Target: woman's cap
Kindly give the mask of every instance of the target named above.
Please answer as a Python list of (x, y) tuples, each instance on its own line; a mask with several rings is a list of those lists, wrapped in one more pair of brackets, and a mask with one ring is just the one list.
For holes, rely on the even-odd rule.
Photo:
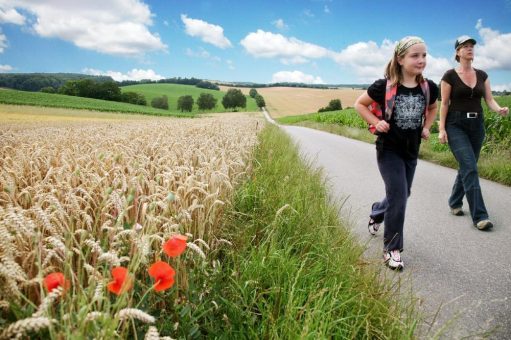
[(477, 43), (476, 40), (467, 35), (463, 35), (463, 36), (458, 37), (455, 43), (455, 50), (456, 50), (462, 45), (468, 42), (472, 43), (474, 45)]
[(404, 54), (402, 53), (415, 44), (424, 43), (424, 41), (422, 38), (415, 36), (408, 36), (403, 38), (398, 42), (398, 43), (395, 48), (395, 52), (398, 56)]

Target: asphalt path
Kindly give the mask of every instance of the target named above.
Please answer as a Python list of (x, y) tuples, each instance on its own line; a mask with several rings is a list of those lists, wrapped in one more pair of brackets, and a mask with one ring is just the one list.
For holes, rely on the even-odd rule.
[[(495, 226), (491, 231), (479, 231), (474, 227), (468, 215), (460, 217), (450, 215), (447, 203), (448, 197), (456, 174), (455, 170), (419, 160), (406, 213), (404, 233), (404, 250), (402, 254), (405, 270), (397, 274), (389, 269), (383, 269), (392, 280), (399, 280), (403, 287), (411, 288), (420, 301), (419, 307), (425, 318), (420, 331), (423, 337), (432, 337), (442, 331), (440, 338), (476, 338), (511, 339), (511, 188), (486, 180), (481, 180), (481, 186), (490, 217)], [(383, 229), (374, 237), (367, 232), (368, 215), (372, 203), (384, 198), (384, 186), (377, 167), (374, 145), (311, 129), (293, 126), (281, 126), (299, 146), (302, 156), (316, 167), (323, 169), (331, 195), (342, 202), (341, 217), (346, 220), (361, 243), (368, 245), (364, 256), (375, 261), (381, 261), (383, 242)], [(468, 204), (464, 201), (464, 211), (468, 214)]]

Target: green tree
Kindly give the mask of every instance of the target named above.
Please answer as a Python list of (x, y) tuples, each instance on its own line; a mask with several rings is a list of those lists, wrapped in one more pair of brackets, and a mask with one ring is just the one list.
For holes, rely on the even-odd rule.
[(216, 106), (217, 100), (212, 94), (206, 93), (201, 93), (198, 98), (197, 101), (198, 108), (201, 110), (208, 110), (212, 109)]
[(230, 108), (235, 109), (238, 107), (243, 108), (247, 107), (246, 106), (246, 98), (241, 91), (242, 90), (236, 89), (229, 89), (222, 99), (222, 104), (226, 110)]
[(121, 94), (121, 101), (124, 102), (139, 105), (147, 105), (147, 102), (145, 96), (139, 93), (130, 91), (126, 91)]
[(250, 97), (255, 98), (258, 93), (256, 89), (255, 88), (251, 88), (249, 92)]
[(193, 97), (190, 95), (186, 95), (178, 98), (177, 106), (178, 107), (176, 108), (181, 110), (181, 112), (186, 111), (191, 112), (193, 107), (194, 101)]
[(48, 87), (44, 87), (40, 89), (40, 92), (47, 93), (56, 93), (56, 92), (55, 88), (51, 86), (46, 86)]
[(168, 97), (165, 95), (161, 96), (163, 97), (157, 97), (153, 98), (151, 102), (151, 106), (157, 108), (168, 110)]
[(256, 105), (260, 108), (265, 107), (265, 101), (262, 95), (258, 94), (257, 94), (254, 99), (255, 99), (256, 103)]

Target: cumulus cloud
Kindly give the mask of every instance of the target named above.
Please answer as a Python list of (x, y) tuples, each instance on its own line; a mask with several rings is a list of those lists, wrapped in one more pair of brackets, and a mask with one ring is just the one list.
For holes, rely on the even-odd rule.
[(0, 73), (9, 72), (13, 70), (13, 67), (9, 65), (1, 65), (0, 63)]
[(87, 74), (100, 76), (109, 76), (116, 81), (133, 80), (138, 81), (146, 79), (158, 80), (166, 78), (156, 73), (151, 69), (144, 70), (140, 69), (133, 69), (125, 74), (115, 71), (106, 71), (106, 72), (99, 70), (91, 68), (86, 68), (81, 71)]
[(3, 53), (5, 48), (7, 47), (7, 40), (6, 36), (2, 33), (0, 31), (0, 53)]
[(324, 84), (323, 80), (319, 77), (316, 77), (312, 75), (304, 74), (303, 72), (294, 70), (296, 71), (281, 71), (273, 74), (272, 79), (272, 83), (283, 82), (301, 83), (312, 84)]
[[(152, 25), (152, 15), (148, 6), (139, 0), (112, 0), (108, 1), (100, 0), (77, 1), (47, 0), (34, 1), (30, 0), (19, 0), (10, 3), (13, 9), (21, 9), (30, 13), (35, 16), (35, 20), (30, 23), (32, 31), (41, 37), (58, 38), (72, 43), (81, 48), (92, 50), (106, 54), (126, 56), (139, 56), (149, 51), (167, 50), (167, 46), (163, 43), (158, 35), (149, 31), (148, 27)], [(8, 11), (10, 20), (22, 21), (16, 15)]]
[(309, 59), (323, 58), (333, 54), (333, 52), (320, 46), (302, 41), (292, 37), (288, 38), (282, 35), (264, 31), (259, 29), (255, 32), (249, 33), (246, 37), (241, 40), (241, 44), (249, 54), (257, 58), (279, 58), (283, 61), (291, 64), (298, 62), (302, 63)]
[[(341, 66), (350, 68), (355, 74), (360, 82), (371, 82), (378, 78), (383, 78), (385, 68), (393, 54), (394, 48), (397, 42), (393, 42), (386, 39), (379, 45), (374, 41), (360, 42), (350, 45), (334, 56), (334, 60)], [(446, 58), (437, 58), (431, 55), (427, 55), (427, 66), (424, 72), (426, 77), (438, 82), (446, 70), (452, 67), (451, 63)]]
[(277, 28), (281, 30), (284, 30), (288, 28), (288, 27), (287, 23), (286, 25), (283, 19), (280, 18), (276, 20), (271, 23)]
[(224, 35), (224, 29), (220, 26), (211, 24), (199, 19), (193, 19), (182, 13), (181, 19), (185, 25), (185, 30), (187, 34), (193, 37), (198, 37), (203, 41), (210, 44), (223, 49), (225, 48), (232, 47), (231, 43)]
[(0, 4), (0, 24), (9, 23), (19, 25), (24, 25), (25, 23), (25, 17), (19, 13), (16, 9), (12, 7), (8, 7), (7, 4)]
[(511, 91), (511, 83), (506, 83), (508, 84), (503, 84), (491, 85), (493, 91)]
[(476, 50), (476, 55), (473, 66), (488, 70), (494, 69), (507, 70), (511, 70), (511, 33), (501, 33), (488, 27), (484, 27), (481, 19), (480, 18), (475, 26), (479, 34), (482, 39), (477, 41)]

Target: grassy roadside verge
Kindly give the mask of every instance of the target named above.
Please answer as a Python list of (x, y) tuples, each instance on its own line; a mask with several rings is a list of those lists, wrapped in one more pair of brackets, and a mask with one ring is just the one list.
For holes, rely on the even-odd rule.
[(226, 225), (222, 237), (233, 241), (233, 246), (216, 255), (221, 259), (222, 267), (210, 281), (211, 288), (206, 298), (219, 306), (215, 313), (197, 313), (202, 335), (217, 338), (266, 338), (270, 339), (323, 338), (345, 339), (394, 338), (413, 338), (417, 321), (412, 298), (400, 294), (397, 288), (382, 280), (376, 268), (360, 259), (363, 249), (352, 240), (346, 228), (339, 224), (336, 204), (329, 202), (322, 175), (301, 161), (296, 148), (287, 135), (271, 125), (261, 133), (259, 146), (255, 154), (254, 168), (251, 178), (237, 191), (233, 204), (233, 212)]

